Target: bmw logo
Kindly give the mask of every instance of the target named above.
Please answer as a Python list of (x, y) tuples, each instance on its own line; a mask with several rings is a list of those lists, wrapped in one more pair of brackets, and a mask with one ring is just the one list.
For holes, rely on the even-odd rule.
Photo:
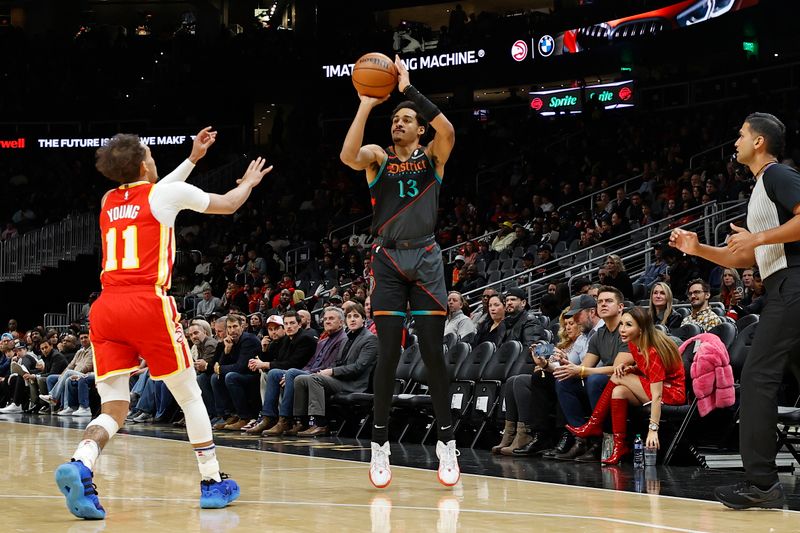
[(537, 46), (539, 52), (542, 57), (546, 57), (550, 56), (553, 52), (555, 48), (555, 42), (552, 36), (548, 35), (543, 35), (539, 40)]

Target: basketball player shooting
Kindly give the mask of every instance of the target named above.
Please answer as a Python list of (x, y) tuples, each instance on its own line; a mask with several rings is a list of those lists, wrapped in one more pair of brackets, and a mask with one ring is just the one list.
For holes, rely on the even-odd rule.
[(207, 193), (185, 182), (197, 162), (215, 141), (217, 133), (209, 127), (201, 131), (194, 140), (191, 156), (159, 182), (156, 166), (150, 151), (136, 135), (118, 134), (96, 153), (96, 167), (106, 177), (122, 185), (105, 194), (101, 202), (100, 227), (103, 243), (102, 294), (92, 305), (90, 313), (90, 338), (94, 351), (94, 369), (103, 412), (88, 425), (71, 461), (60, 465), (55, 472), (56, 484), (66, 498), (67, 507), (75, 516), (86, 519), (104, 519), (106, 513), (99, 501), (93, 480), (94, 467), (100, 452), (123, 424), (129, 409), (129, 374), (139, 366), (139, 356), (147, 360), (152, 380), (163, 380), (184, 412), (189, 440), (195, 450), (201, 476), (200, 508), (223, 508), (239, 496), (239, 486), (220, 471), (212, 436), (212, 430), (195, 376), (189, 347), (183, 333), (174, 299), (166, 294), (170, 287), (175, 248), (174, 224), (177, 214), (184, 209), (210, 214), (233, 214), (248, 198), (252, 190), (273, 167), (264, 168), (265, 162), (261, 157), (252, 161), (236, 187), (222, 195)]
[[(373, 208), (372, 234), (374, 239), (371, 265), (375, 282), (371, 298), (379, 342), (379, 356), (374, 376), (374, 425), (372, 431), (370, 481), (378, 488), (386, 487), (392, 481), (389, 462), (388, 423), (396, 369), (401, 353), (403, 323), (409, 306), (414, 317), (422, 356), (428, 372), (428, 382), (437, 424), (438, 440), (436, 450), (439, 459), (438, 478), (446, 486), (455, 485), (460, 476), (448, 398), (448, 380), (442, 349), (447, 297), (441, 251), (434, 238), (440, 189), (445, 166), (455, 143), (454, 127), (435, 105), (410, 84), (408, 71), (397, 55), (394, 63), (398, 73), (398, 90), (407, 98), (394, 109), (391, 121), (392, 145), (385, 149), (375, 144), (362, 145), (365, 124), (372, 109), (389, 99), (359, 95), (360, 103), (354, 120), (348, 132), (340, 155), (342, 162), (356, 170), (365, 170)], [(435, 129), (435, 136), (427, 147), (419, 143), (429, 124)]]

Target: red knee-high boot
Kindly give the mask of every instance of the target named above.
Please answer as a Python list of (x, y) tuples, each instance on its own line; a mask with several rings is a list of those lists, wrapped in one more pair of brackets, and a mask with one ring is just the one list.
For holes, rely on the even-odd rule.
[(606, 459), (602, 461), (603, 464), (612, 465), (618, 464), (624, 456), (630, 452), (626, 439), (627, 435), (627, 424), (628, 402), (626, 399), (611, 399), (611, 412), (613, 436), (613, 449), (611, 455)]
[(594, 409), (587, 423), (579, 427), (574, 427), (567, 424), (566, 428), (577, 437), (583, 438), (597, 436), (603, 436), (602, 425), (609, 411), (613, 390), (617, 385), (609, 380)]

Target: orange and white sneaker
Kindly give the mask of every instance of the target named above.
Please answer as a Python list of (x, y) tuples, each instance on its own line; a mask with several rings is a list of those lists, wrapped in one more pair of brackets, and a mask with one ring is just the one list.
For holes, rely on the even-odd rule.
[(440, 460), (440, 464), (438, 470), (438, 480), (444, 485), (449, 487), (456, 485), (460, 478), (460, 470), (457, 458), (460, 454), (456, 447), (456, 440), (451, 440), (446, 443), (439, 441), (437, 442), (436, 451), (437, 456)]
[(371, 452), (372, 452), (370, 465), (369, 476), (371, 483), (377, 488), (385, 488), (391, 483), (391, 473), (389, 460), (389, 456), (391, 455), (389, 442), (388, 441), (381, 446), (375, 442), (371, 442)]

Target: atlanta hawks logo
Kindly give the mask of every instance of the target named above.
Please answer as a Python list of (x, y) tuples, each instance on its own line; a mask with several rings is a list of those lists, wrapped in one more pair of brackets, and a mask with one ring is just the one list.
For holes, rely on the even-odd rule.
[(174, 337), (175, 335), (175, 341), (178, 343), (183, 343), (185, 340), (185, 338), (183, 330), (182, 325), (178, 324), (176, 326)]

